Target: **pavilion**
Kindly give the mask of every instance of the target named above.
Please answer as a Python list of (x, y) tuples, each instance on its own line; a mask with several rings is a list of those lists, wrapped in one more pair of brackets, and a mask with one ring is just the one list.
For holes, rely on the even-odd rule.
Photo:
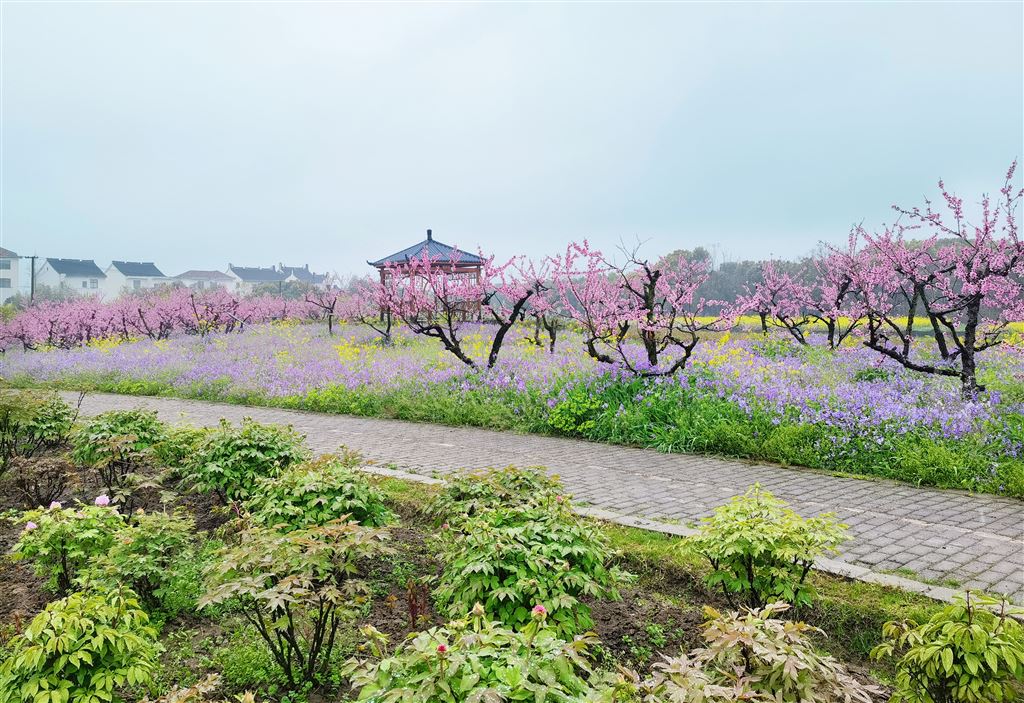
[[(427, 229), (425, 240), (376, 261), (367, 261), (368, 264), (378, 269), (381, 283), (384, 284), (392, 271), (405, 272), (409, 270), (411, 260), (421, 258), (426, 254), (431, 260), (431, 268), (457, 276), (466, 276), (479, 283), (484, 262), (480, 256), (465, 252), (447, 244), (434, 240), (431, 229)], [(467, 304), (460, 314), (461, 319), (479, 319), (481, 312), (480, 300)]]

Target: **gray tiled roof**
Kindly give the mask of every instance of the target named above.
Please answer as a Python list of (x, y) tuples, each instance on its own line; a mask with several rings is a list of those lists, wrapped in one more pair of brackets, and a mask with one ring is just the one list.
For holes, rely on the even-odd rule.
[(245, 282), (277, 282), (284, 281), (287, 275), (272, 268), (246, 267), (230, 266), (229, 270)]
[(280, 268), (285, 277), (294, 276), (296, 280), (304, 283), (317, 284), (322, 283), (326, 277), (324, 274), (318, 274), (311, 272), (307, 266), (301, 267), (282, 266)]
[(185, 279), (209, 281), (229, 281), (233, 279), (225, 273), (213, 270), (190, 270), (173, 277), (177, 279)]
[(163, 273), (151, 262), (140, 262), (112, 261), (112, 266), (125, 276), (138, 277), (165, 277)]
[(62, 259), (56, 258), (47, 258), (46, 261), (58, 274), (75, 277), (106, 278), (106, 276), (93, 260)]
[(379, 260), (367, 263), (373, 266), (380, 268), (390, 264), (399, 264), (414, 258), (421, 258), (425, 253), (432, 259), (440, 259), (448, 262), (455, 255), (455, 263), (464, 264), (482, 264), (483, 260), (479, 256), (459, 250), (454, 247), (437, 241), (433, 239), (430, 230), (428, 230), (428, 238), (414, 245)]
[(11, 251), (6, 249), (7, 248), (0, 247), (0, 258), (19, 258), (17, 254)]

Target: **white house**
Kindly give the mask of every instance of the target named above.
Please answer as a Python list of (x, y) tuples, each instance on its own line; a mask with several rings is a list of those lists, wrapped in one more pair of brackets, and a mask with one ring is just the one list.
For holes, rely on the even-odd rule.
[(36, 285), (65, 290), (84, 295), (102, 295), (100, 284), (106, 277), (105, 273), (99, 268), (93, 260), (46, 258), (36, 274)]
[(170, 279), (175, 284), (197, 290), (224, 289), (230, 288), (234, 289), (236, 279), (223, 272), (210, 270), (189, 270)]
[(18, 294), (19, 290), (19, 277), (20, 257), (15, 253), (0, 246), (0, 304), (4, 303), (10, 298)]
[(287, 278), (285, 274), (273, 268), (245, 267), (237, 267), (230, 264), (226, 273), (234, 282), (228, 286), (229, 290), (245, 295), (253, 292), (259, 286), (269, 284), (282, 284)]
[(139, 292), (167, 285), (171, 281), (151, 262), (139, 262), (113, 261), (105, 272), (106, 277), (102, 287), (104, 298), (113, 299), (126, 292)]

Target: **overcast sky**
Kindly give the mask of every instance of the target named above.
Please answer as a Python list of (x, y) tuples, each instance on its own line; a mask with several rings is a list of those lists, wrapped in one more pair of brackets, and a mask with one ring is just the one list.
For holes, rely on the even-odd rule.
[(26, 255), (155, 261), (169, 276), (188, 269), (283, 263), (348, 273), (367, 271), (366, 262), (414, 243), (432, 226), (436, 239), (475, 251), (542, 256), (584, 237), (603, 247), (640, 237), (652, 255), (681, 247), (710, 246), (726, 259), (802, 255), (820, 241), (841, 241), (854, 221), (876, 224), (891, 219), (890, 204), (917, 204), (940, 177), (969, 197), (996, 190), (1009, 162), (1024, 152), (1023, 3), (489, 4), (3, 3), (2, 8), (2, 246)]

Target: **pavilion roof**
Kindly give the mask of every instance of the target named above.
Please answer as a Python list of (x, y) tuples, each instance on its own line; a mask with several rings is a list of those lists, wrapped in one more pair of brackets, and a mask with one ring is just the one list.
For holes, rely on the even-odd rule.
[(427, 239), (376, 261), (367, 261), (370, 265), (379, 268), (383, 268), (390, 264), (400, 264), (415, 258), (420, 258), (426, 255), (433, 259), (439, 259), (449, 263), (454, 259), (454, 264), (479, 265), (483, 264), (483, 259), (479, 256), (461, 250), (433, 239), (432, 230), (427, 229)]

